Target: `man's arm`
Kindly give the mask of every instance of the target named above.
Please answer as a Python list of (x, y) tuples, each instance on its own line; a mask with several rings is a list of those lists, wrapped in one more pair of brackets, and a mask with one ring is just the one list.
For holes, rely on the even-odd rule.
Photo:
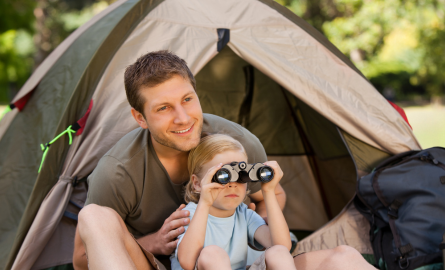
[[(265, 218), (267, 217), (266, 204), (265, 205), (263, 194), (261, 190), (257, 192), (249, 195), (249, 196), (251, 200), (256, 206), (255, 210), (261, 217)], [(286, 203), (286, 195), (284, 190), (279, 183), (276, 187), (275, 189), (275, 193), (276, 199), (281, 210), (283, 210)]]
[[(95, 204), (108, 207), (116, 211), (123, 221), (133, 207), (138, 204), (136, 191), (137, 187), (119, 161), (112, 157), (105, 156), (99, 161), (98, 165), (88, 179), (89, 187), (88, 196), (86, 204)], [(160, 254), (169, 255), (176, 247), (176, 237), (184, 231), (184, 225), (189, 224), (189, 211), (182, 211), (185, 205), (181, 205), (176, 211), (172, 213), (170, 217), (166, 219), (160, 230), (155, 233), (143, 237), (137, 240), (146, 250), (154, 254)], [(83, 248), (83, 244), (79, 237), (79, 248)], [(82, 253), (76, 248), (74, 256), (78, 256), (77, 253)]]

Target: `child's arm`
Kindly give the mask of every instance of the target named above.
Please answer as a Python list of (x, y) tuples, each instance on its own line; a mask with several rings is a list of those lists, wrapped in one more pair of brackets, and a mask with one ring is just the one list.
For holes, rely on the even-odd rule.
[(284, 174), (276, 161), (270, 161), (263, 164), (270, 166), (274, 171), (274, 178), (269, 183), (262, 183), (262, 187), (261, 187), (265, 203), (267, 212), (268, 226), (260, 226), (256, 231), (254, 235), (256, 241), (258, 241), (262, 246), (267, 247), (274, 245), (282, 245), (290, 250), (292, 246), (289, 231), (289, 229), (275, 195), (275, 188)]
[(182, 268), (187, 270), (195, 268), (195, 264), (204, 245), (207, 221), (210, 208), (220, 191), (225, 188), (221, 184), (215, 183), (211, 183), (211, 179), (218, 169), (220, 169), (222, 164), (212, 167), (203, 178), (201, 182), (200, 199), (193, 217), (189, 226), (178, 247), (178, 260)]

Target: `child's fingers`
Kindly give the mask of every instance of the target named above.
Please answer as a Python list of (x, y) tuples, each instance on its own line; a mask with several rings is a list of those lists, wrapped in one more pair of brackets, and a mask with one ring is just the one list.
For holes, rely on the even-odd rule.
[(263, 164), (268, 166), (272, 168), (274, 171), (275, 175), (280, 177), (280, 179), (283, 175), (283, 173), (280, 166), (279, 165), (276, 161), (268, 161), (264, 163)]
[(206, 184), (206, 188), (207, 187), (210, 189), (223, 189), (226, 187), (218, 183), (208, 183), (210, 184)]
[(206, 174), (203, 178), (202, 181), (202, 185), (206, 184), (211, 183), (211, 181), (215, 173), (222, 167), (222, 163), (219, 164), (210, 168)]

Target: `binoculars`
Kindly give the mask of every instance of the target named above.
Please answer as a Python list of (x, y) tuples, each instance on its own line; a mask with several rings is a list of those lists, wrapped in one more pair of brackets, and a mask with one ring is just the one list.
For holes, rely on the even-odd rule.
[(274, 173), (273, 169), (269, 166), (262, 164), (263, 163), (248, 164), (245, 162), (231, 162), (233, 163), (223, 165), (214, 175), (212, 181), (219, 183), (224, 185), (230, 182), (234, 182), (243, 183), (260, 181), (265, 183), (270, 181), (274, 178)]

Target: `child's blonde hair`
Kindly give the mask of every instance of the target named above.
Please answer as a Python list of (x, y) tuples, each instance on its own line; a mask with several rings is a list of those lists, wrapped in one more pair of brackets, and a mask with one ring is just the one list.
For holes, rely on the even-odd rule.
[[(192, 179), (193, 174), (197, 175), (202, 172), (200, 171), (204, 164), (210, 161), (217, 155), (224, 152), (229, 151), (237, 151), (241, 152), (245, 155), (247, 160), (247, 155), (244, 148), (240, 142), (231, 137), (227, 135), (221, 134), (214, 134), (203, 137), (197, 147), (191, 150), (189, 154), (188, 161), (189, 181), (186, 186), (184, 198), (187, 203), (191, 202), (198, 203), (200, 194), (195, 191)], [(207, 172), (203, 172), (204, 174)], [(204, 175), (200, 176), (203, 177)]]

